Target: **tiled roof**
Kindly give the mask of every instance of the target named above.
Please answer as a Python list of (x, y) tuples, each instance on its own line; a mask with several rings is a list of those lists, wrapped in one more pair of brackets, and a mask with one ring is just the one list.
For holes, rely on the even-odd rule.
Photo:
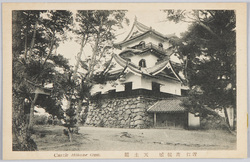
[(164, 113), (181, 112), (185, 112), (185, 108), (184, 107), (180, 105), (182, 101), (181, 102), (181, 98), (170, 98), (172, 99), (168, 99), (162, 100), (157, 102), (153, 105), (147, 110), (149, 112)]
[(149, 73), (152, 74), (157, 72), (163, 70), (163, 68), (167, 68), (166, 67), (169, 62), (169, 60), (164, 60), (164, 61), (160, 63), (155, 65), (155, 66), (148, 68), (145, 70)]
[[(159, 32), (158, 32), (150, 27), (147, 26), (137, 21), (136, 20), (133, 24), (133, 25), (129, 33), (126, 38), (122, 41), (118, 43), (115, 43), (115, 45), (120, 45), (131, 40), (138, 38), (146, 34), (153, 34), (163, 38), (163, 39), (167, 39), (172, 37), (176, 37), (175, 34), (164, 35)], [(135, 28), (137, 28), (138, 34), (134, 35), (136, 36), (131, 37)]]
[[(138, 74), (142, 74), (150, 76), (154, 76), (161, 71), (165, 69), (165, 68), (170, 68), (170, 70), (174, 73), (175, 73), (173, 69), (171, 68), (171, 64), (169, 60), (170, 59), (167, 59), (158, 64), (155, 65), (155, 66), (147, 68), (142, 68), (134, 64), (133, 63), (123, 59), (123, 58), (115, 54), (113, 56), (116, 62), (124, 68), (126, 67), (130, 70)], [(176, 79), (180, 81), (181, 81), (178, 77), (178, 75), (176, 75)], [(175, 79), (175, 78), (165, 75), (166, 77), (170, 78)], [(167, 66), (168, 64), (168, 67)]]

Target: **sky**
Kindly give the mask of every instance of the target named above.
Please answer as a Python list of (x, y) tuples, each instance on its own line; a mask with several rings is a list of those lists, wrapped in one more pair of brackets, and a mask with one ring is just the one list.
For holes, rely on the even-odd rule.
[[(113, 42), (119, 42), (123, 40), (128, 34), (130, 30), (132, 27), (135, 17), (137, 17), (137, 21), (147, 26), (151, 27), (157, 31), (165, 35), (170, 34), (176, 34), (176, 36), (180, 37), (180, 33), (184, 32), (188, 29), (188, 24), (184, 22), (176, 24), (172, 22), (166, 20), (166, 15), (167, 14), (162, 11), (158, 10), (139, 10), (141, 11), (135, 10), (130, 10), (126, 13), (126, 17), (129, 19), (130, 23), (129, 26), (124, 25), (124, 28), (118, 31), (116, 31), (117, 36), (117, 40)], [(75, 65), (76, 61), (76, 56), (80, 49), (80, 44), (76, 43), (74, 38), (71, 40), (66, 41), (63, 43), (61, 43), (57, 50), (57, 53), (60, 54), (65, 55), (63, 56), (69, 59), (70, 66), (71, 65)], [(89, 55), (91, 55), (91, 48), (87, 46), (84, 49), (83, 53), (82, 58), (83, 59)]]

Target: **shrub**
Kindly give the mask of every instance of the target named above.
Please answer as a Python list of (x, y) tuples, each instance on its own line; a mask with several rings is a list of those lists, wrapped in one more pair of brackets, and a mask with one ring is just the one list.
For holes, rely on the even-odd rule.
[(35, 115), (34, 120), (35, 125), (46, 125), (48, 120), (47, 116), (41, 115)]

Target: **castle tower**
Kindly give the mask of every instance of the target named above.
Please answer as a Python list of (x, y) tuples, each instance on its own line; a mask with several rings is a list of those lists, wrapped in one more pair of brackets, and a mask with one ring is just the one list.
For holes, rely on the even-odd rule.
[[(182, 127), (187, 127), (187, 113), (183, 107), (179, 106), (182, 86), (182, 79), (178, 74), (173, 65), (170, 59), (171, 54), (173, 54), (171, 40), (174, 35), (164, 35), (158, 32), (153, 29), (142, 24), (135, 19), (132, 27), (129, 33), (123, 41), (115, 43), (114, 47), (120, 50), (120, 54), (113, 54), (112, 58), (104, 73), (109, 81), (104, 85), (95, 85), (92, 91), (93, 97), (86, 122), (87, 125), (110, 127), (143, 128), (154, 126), (158, 123), (173, 118), (171, 122)], [(173, 117), (170, 117), (174, 115), (166, 115), (170, 113), (174, 113), (177, 114)], [(156, 119), (157, 113), (160, 118)], [(175, 121), (175, 117), (180, 121)]]

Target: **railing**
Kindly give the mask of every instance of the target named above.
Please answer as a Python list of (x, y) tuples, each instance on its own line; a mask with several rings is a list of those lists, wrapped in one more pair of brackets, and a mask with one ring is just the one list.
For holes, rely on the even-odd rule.
[(145, 44), (140, 44), (132, 47), (132, 48), (137, 49), (154, 49), (162, 53), (165, 53), (165, 51), (163, 47), (160, 47), (152, 43), (149, 43)]

